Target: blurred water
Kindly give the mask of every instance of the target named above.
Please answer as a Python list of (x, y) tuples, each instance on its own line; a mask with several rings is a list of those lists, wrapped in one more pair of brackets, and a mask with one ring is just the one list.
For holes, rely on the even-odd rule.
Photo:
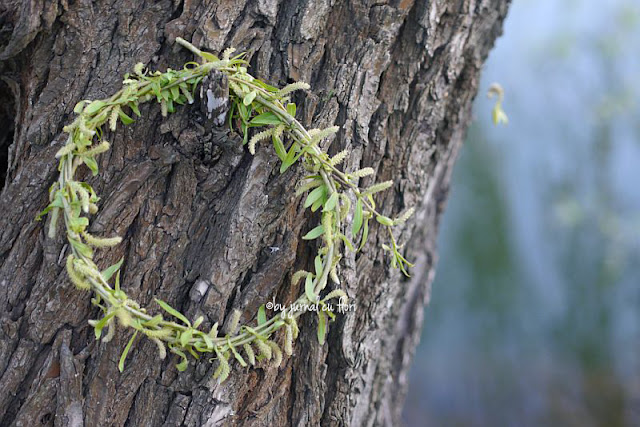
[[(420, 344), (414, 363), (411, 388), (405, 410), (405, 425), (462, 426), (640, 426), (640, 3), (636, 0), (517, 0), (512, 4), (503, 35), (487, 62), (480, 93), (475, 105), (476, 118), (454, 173), (453, 188), (439, 237), (440, 260)], [(490, 122), (491, 101), (483, 95), (494, 80), (502, 84), (507, 94), (503, 106), (511, 121), (507, 127), (494, 127)]]

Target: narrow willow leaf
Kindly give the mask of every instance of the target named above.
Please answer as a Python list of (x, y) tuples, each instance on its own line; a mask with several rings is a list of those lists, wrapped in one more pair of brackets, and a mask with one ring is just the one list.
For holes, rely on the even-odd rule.
[(107, 281), (112, 277), (115, 272), (119, 270), (123, 262), (124, 258), (121, 258), (118, 262), (112, 265), (106, 269), (101, 272), (101, 274), (104, 280)]
[(218, 322), (216, 322), (209, 331), (208, 336), (212, 338), (217, 338), (218, 332)]
[(307, 299), (311, 302), (315, 302), (317, 301), (317, 297), (314, 292), (313, 274), (309, 273), (305, 281), (305, 292)]
[(103, 328), (108, 325), (115, 315), (116, 313), (115, 311), (111, 311), (93, 325), (94, 327), (94, 331), (96, 339), (99, 339), (101, 336)]
[(394, 224), (393, 220), (390, 218), (385, 216), (379, 215), (377, 215), (376, 218), (377, 222), (378, 222), (383, 225), (388, 226), (393, 226)]
[(247, 364), (244, 359), (238, 351), (232, 346), (229, 337), (227, 340), (227, 344), (233, 355), (243, 368), (247, 366)]
[(314, 261), (314, 265), (315, 269), (316, 277), (320, 277), (322, 274), (323, 270), (323, 266), (322, 259), (320, 255), (319, 255), (315, 257)]
[(296, 154), (298, 150), (298, 146), (295, 142), (291, 147), (284, 160), (281, 166), (280, 171), (281, 175), (283, 173), (295, 162), (296, 158)]
[(194, 322), (193, 324), (193, 328), (198, 328), (199, 325), (204, 321), (204, 317), (203, 316), (199, 316)]
[(88, 115), (92, 115), (99, 111), (101, 109), (107, 104), (103, 101), (96, 100), (96, 101), (91, 102), (89, 105), (84, 108), (83, 113), (83, 114)]
[(243, 103), (245, 106), (249, 106), (253, 102), (257, 95), (256, 91), (252, 91), (246, 95), (243, 99)]
[(174, 347), (173, 347), (169, 350), (181, 358), (181, 362), (176, 365), (177, 370), (181, 372), (185, 371), (187, 369), (188, 365), (188, 360), (186, 354), (180, 350)]
[(323, 185), (323, 183), (322, 179), (316, 178), (315, 177), (311, 179), (308, 179), (298, 186), (295, 195), (297, 197), (309, 190), (310, 190), (317, 187), (321, 185)]
[(211, 338), (208, 334), (202, 333), (200, 333), (199, 336), (203, 338), (206, 344), (206, 351), (210, 351), (213, 350), (214, 346), (215, 346)]
[(296, 111), (296, 104), (294, 103), (289, 103), (286, 105), (286, 109), (290, 116), (295, 117)]
[(352, 236), (355, 238), (360, 230), (363, 222), (363, 204), (362, 199), (358, 198), (355, 209), (353, 222), (352, 227)]
[(159, 299), (155, 298), (155, 301), (167, 312), (177, 318), (190, 327), (191, 327), (191, 323), (190, 322), (185, 316), (165, 302)]
[(94, 177), (95, 176), (99, 173), (98, 165), (95, 158), (92, 156), (84, 156), (83, 154), (82, 159), (85, 164), (91, 171)]
[(85, 106), (89, 101), (85, 100), (82, 100), (76, 104), (73, 111), (75, 112), (73, 113), (79, 114), (82, 112)]
[(302, 237), (303, 240), (312, 240), (317, 238), (324, 234), (325, 231), (323, 225), (318, 225), (320, 226), (317, 226)]
[[(120, 109), (118, 111), (118, 115), (123, 124), (128, 125), (134, 122), (134, 119), (129, 116)], [(139, 112), (136, 107), (135, 111), (132, 107), (132, 109), (136, 114), (136, 110), (139, 117)]]
[(50, 221), (47, 234), (49, 238), (53, 239), (56, 235), (57, 225), (61, 210), (61, 209), (57, 207), (53, 207), (52, 210), (53, 209), (50, 215)]
[(151, 319), (143, 323), (143, 326), (149, 328), (153, 328), (159, 325), (159, 323), (163, 321), (163, 317), (160, 313)]
[(191, 339), (193, 336), (193, 330), (191, 329), (187, 329), (187, 330), (180, 334), (180, 343), (182, 347), (186, 347), (189, 343)]
[(347, 248), (351, 251), (355, 251), (355, 249), (353, 245), (349, 239), (344, 235), (340, 233), (338, 236), (344, 243)]
[(334, 191), (324, 205), (323, 211), (325, 212), (334, 210), (336, 206), (338, 201), (339, 195), (337, 191)]
[(326, 193), (323, 193), (321, 197), (314, 202), (311, 206), (311, 210), (312, 212), (316, 212), (320, 207), (322, 207), (326, 200)]
[(271, 112), (265, 112), (254, 117), (250, 122), (251, 125), (259, 126), (272, 125), (277, 125), (282, 123), (282, 120), (277, 116)]
[(123, 373), (124, 367), (124, 363), (127, 355), (130, 350), (131, 347), (135, 338), (136, 338), (138, 331), (136, 330), (130, 339), (124, 350), (121, 355), (118, 366), (119, 371)]
[(287, 153), (285, 148), (280, 137), (273, 134), (272, 138), (274, 149), (278, 157), (282, 162), (285, 160)]
[(365, 219), (364, 224), (362, 238), (361, 243), (358, 249), (359, 252), (367, 241), (369, 229), (368, 224), (369, 218)]
[(257, 319), (258, 325), (259, 326), (263, 325), (267, 320), (266, 315), (265, 306), (264, 304), (259, 307)]
[(128, 106), (136, 116), (140, 117), (141, 115), (140, 111), (139, 110), (138, 102), (129, 102)]
[(318, 200), (323, 197), (326, 192), (327, 189), (325, 185), (322, 185), (310, 192), (306, 199), (304, 203), (304, 208), (307, 208), (311, 206)]
[(218, 57), (213, 54), (209, 52), (201, 51), (200, 54), (202, 57), (203, 58), (210, 62), (212, 62), (219, 61)]
[(87, 245), (83, 243), (76, 239), (69, 239), (69, 242), (73, 247), (79, 254), (88, 258), (92, 258), (93, 256), (93, 251), (90, 246)]

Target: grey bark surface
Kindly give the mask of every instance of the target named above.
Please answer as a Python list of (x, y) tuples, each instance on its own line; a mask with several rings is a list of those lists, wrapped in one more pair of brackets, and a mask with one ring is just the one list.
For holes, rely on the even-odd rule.
[[(5, 0), (0, 6), (0, 147), (7, 156), (6, 180), (0, 196), (0, 426), (109, 426), (320, 425), (398, 425), (410, 367), (434, 273), (436, 228), (447, 197), (450, 172), (468, 125), (481, 67), (501, 28), (510, 0), (463, 0), (374, 2), (263, 0), (89, 1)], [(378, 204), (390, 217), (413, 205), (418, 213), (399, 231), (408, 258), (417, 262), (408, 281), (391, 268), (379, 245), (388, 237), (373, 225), (367, 246), (359, 254), (348, 254), (341, 264), (342, 285), (357, 307), (331, 324), (327, 345), (317, 344), (315, 315), (304, 316), (293, 356), (277, 368), (244, 369), (236, 365), (229, 380), (221, 385), (211, 378), (214, 366), (205, 357), (178, 374), (174, 358), (159, 360), (154, 343), (139, 339), (129, 354), (123, 374), (117, 371), (118, 358), (132, 332), (120, 329), (111, 343), (96, 342), (87, 320), (99, 316), (88, 295), (69, 284), (63, 265), (67, 249), (62, 238), (45, 239), (46, 225), (33, 220), (47, 203), (47, 190), (58, 175), (54, 155), (64, 141), (62, 127), (73, 120), (73, 107), (79, 100), (104, 98), (120, 88), (123, 75), (141, 61), (153, 69), (177, 68), (193, 56), (174, 46), (178, 35), (216, 53), (230, 45), (248, 53), (254, 75), (275, 85), (300, 80), (311, 83), (311, 91), (296, 96), (302, 123), (309, 127), (342, 126), (329, 148), (331, 154), (348, 147), (352, 152), (345, 168), (374, 167), (377, 181), (392, 179), (396, 185), (378, 197)], [(205, 315), (205, 326), (225, 321), (234, 307), (243, 311), (243, 321), (250, 321), (265, 301), (292, 302), (301, 291), (288, 283), (293, 271), (309, 267), (316, 248), (300, 238), (318, 219), (302, 210), (301, 200), (292, 197), (292, 184), (302, 173), (295, 167), (280, 176), (274, 150), (262, 146), (254, 157), (236, 142), (221, 146), (212, 161), (205, 161), (194, 122), (195, 106), (186, 107), (163, 121), (158, 105), (145, 105), (136, 123), (106, 135), (113, 148), (99, 159), (100, 176), (84, 175), (102, 198), (90, 230), (97, 234), (124, 236), (121, 246), (98, 252), (97, 265), (107, 266), (124, 256), (123, 285), (128, 294), (155, 313), (154, 295), (193, 317)]]

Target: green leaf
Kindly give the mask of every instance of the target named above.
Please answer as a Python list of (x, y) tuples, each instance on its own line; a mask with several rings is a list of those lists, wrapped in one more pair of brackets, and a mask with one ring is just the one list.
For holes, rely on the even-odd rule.
[(248, 111), (246, 107), (241, 103), (234, 103), (234, 105), (237, 105), (239, 115), (243, 122), (247, 122), (248, 118)]
[(73, 113), (79, 114), (83, 111), (84, 107), (89, 101), (85, 100), (82, 100), (76, 104), (73, 111), (75, 112)]
[(368, 236), (369, 229), (368, 224), (369, 219), (368, 218), (364, 221), (364, 225), (361, 243), (358, 249), (358, 251), (361, 250), (365, 243), (366, 243)]
[(163, 321), (163, 316), (160, 314), (158, 314), (151, 319), (147, 321), (144, 322), (143, 326), (145, 327), (152, 328), (156, 326), (161, 322)]
[(323, 269), (322, 259), (320, 255), (317, 255), (314, 260), (314, 264), (316, 275), (316, 277), (320, 277), (322, 275)]
[(120, 358), (118, 366), (120, 372), (123, 372), (124, 368), (124, 363), (127, 355), (133, 343), (133, 342), (137, 335), (138, 331), (136, 330), (129, 341), (124, 350)]
[(176, 365), (177, 370), (181, 372), (185, 371), (187, 369), (188, 365), (188, 360), (185, 353), (178, 349), (174, 347), (170, 350), (175, 354), (176, 354), (182, 358), (181, 362)]
[(180, 335), (180, 342), (182, 346), (182, 347), (186, 347), (191, 339), (193, 335), (193, 331), (192, 329), (188, 329)]
[(323, 212), (331, 211), (335, 209), (339, 196), (338, 192), (334, 191), (324, 205)]
[(259, 126), (268, 125), (277, 125), (283, 123), (276, 115), (271, 112), (266, 112), (254, 117), (250, 122), (251, 125)]
[(317, 238), (324, 234), (324, 227), (321, 225), (317, 226), (302, 237), (303, 240), (312, 240)]
[(284, 160), (281, 166), (280, 171), (281, 174), (285, 172), (296, 160), (296, 155), (298, 148), (298, 146), (295, 142), (291, 147)]
[(92, 102), (89, 105), (84, 108), (83, 113), (89, 115), (93, 115), (106, 105), (106, 102), (97, 100)]
[(322, 185), (310, 192), (306, 199), (304, 204), (304, 208), (307, 208), (311, 206), (324, 195), (326, 191), (326, 185)]
[(295, 117), (296, 111), (296, 104), (294, 103), (288, 103), (286, 107), (287, 112), (292, 116)]
[(317, 301), (317, 297), (314, 292), (313, 276), (310, 272), (306, 277), (305, 284), (305, 293), (310, 302), (315, 302)]
[(248, 365), (247, 364), (240, 354), (236, 350), (230, 343), (230, 341), (231, 340), (227, 339), (227, 342), (230, 349), (235, 358), (236, 358), (242, 367), (246, 367)]
[(116, 311), (115, 310), (108, 313), (94, 325), (94, 331), (96, 339), (99, 339), (101, 335), (102, 331), (102, 329), (106, 326), (110, 319), (111, 319), (116, 315)]
[(311, 211), (314, 212), (315, 212), (325, 203), (326, 199), (326, 194), (324, 194), (323, 197), (322, 197), (315, 201), (311, 207)]
[(285, 159), (287, 154), (284, 146), (281, 140), (278, 136), (272, 135), (272, 138), (274, 149), (279, 158), (283, 163)]
[(317, 332), (318, 340), (320, 345), (324, 345), (326, 333), (326, 322), (327, 324), (326, 314), (322, 311), (318, 311), (318, 320), (319, 320)]
[(185, 316), (165, 302), (159, 299), (155, 298), (155, 301), (167, 312), (177, 318), (190, 327), (191, 327), (191, 323), (190, 322)]
[(172, 86), (170, 89), (171, 95), (174, 100), (178, 98), (180, 95), (180, 91), (178, 86)]
[(83, 243), (76, 239), (69, 239), (69, 241), (73, 247), (79, 254), (89, 258), (93, 258), (93, 250), (87, 245)]
[(219, 58), (213, 54), (209, 52), (201, 51), (200, 54), (200, 56), (210, 62), (220, 61), (219, 60)]
[(84, 217), (71, 217), (68, 221), (68, 225), (71, 230), (78, 233), (84, 231), (89, 224), (89, 222), (88, 218)]
[(266, 323), (267, 319), (266, 318), (265, 306), (264, 304), (259, 307), (257, 319), (258, 325), (259, 326), (265, 323)]
[(94, 177), (95, 176), (97, 175), (99, 170), (98, 167), (97, 163), (94, 157), (92, 156), (83, 156), (82, 159), (83, 161), (91, 171)]
[(243, 104), (246, 106), (249, 106), (253, 102), (256, 97), (257, 94), (256, 91), (252, 91), (246, 95), (245, 96), (243, 100)]
[(122, 109), (119, 109), (118, 112), (119, 117), (123, 124), (127, 125), (132, 123), (135, 121), (132, 118), (122, 111)]
[(378, 216), (377, 214), (376, 219), (380, 224), (387, 226), (393, 226), (394, 224), (393, 220), (390, 218), (385, 216), (379, 215)]
[(343, 241), (345, 245), (349, 250), (354, 251), (355, 251), (355, 249), (353, 245), (349, 239), (344, 235), (343, 234), (339, 234), (339, 236)]
[(115, 272), (119, 270), (123, 262), (123, 258), (121, 258), (118, 262), (112, 265), (106, 269), (101, 272), (101, 274), (104, 280), (107, 281), (112, 277)]
[(206, 348), (207, 351), (211, 351), (214, 347), (214, 344), (211, 338), (208, 334), (202, 333), (200, 335), (204, 340), (206, 344), (207, 347)]
[(360, 230), (363, 222), (363, 206), (362, 199), (358, 198), (355, 209), (354, 213), (354, 217), (352, 227), (352, 236), (355, 238)]
[(140, 117), (141, 115), (137, 102), (129, 102), (129, 104), (128, 104), (131, 109), (136, 116)]

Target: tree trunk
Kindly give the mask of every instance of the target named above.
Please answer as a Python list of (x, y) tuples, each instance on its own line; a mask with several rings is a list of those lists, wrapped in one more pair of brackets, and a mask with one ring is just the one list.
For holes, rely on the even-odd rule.
[[(7, 175), (0, 200), (0, 425), (130, 426), (189, 425), (398, 425), (407, 382), (407, 372), (417, 341), (434, 271), (436, 226), (446, 200), (451, 169), (468, 124), (481, 66), (500, 31), (510, 0), (459, 0), (382, 2), (242, 0), (87, 1), (5, 0), (0, 9), (0, 158)], [(367, 246), (357, 254), (347, 253), (340, 266), (341, 285), (356, 305), (330, 325), (327, 345), (317, 344), (315, 315), (304, 315), (292, 358), (287, 356), (280, 367), (242, 368), (235, 363), (230, 379), (221, 385), (211, 378), (214, 365), (205, 356), (181, 373), (175, 369), (176, 358), (159, 359), (153, 341), (139, 339), (129, 353), (124, 373), (118, 372), (118, 359), (132, 332), (121, 328), (110, 343), (97, 342), (87, 321), (99, 315), (88, 295), (70, 285), (64, 267), (65, 239), (46, 239), (46, 225), (33, 219), (47, 204), (47, 190), (57, 177), (55, 154), (64, 142), (62, 127), (72, 121), (74, 104), (83, 99), (103, 99), (120, 88), (123, 77), (139, 61), (153, 69), (179, 68), (194, 55), (173, 43), (178, 35), (203, 48), (217, 53), (230, 45), (248, 53), (252, 74), (276, 86), (299, 80), (310, 83), (312, 90), (296, 96), (301, 123), (310, 127), (342, 126), (328, 151), (332, 154), (349, 147), (351, 154), (344, 168), (374, 167), (376, 181), (393, 179), (395, 186), (376, 197), (378, 205), (389, 217), (415, 205), (417, 214), (398, 230), (407, 258), (416, 261), (408, 280), (392, 268), (380, 247), (388, 237), (373, 224)], [(194, 106), (187, 106), (164, 120), (157, 105), (147, 104), (137, 122), (108, 136), (113, 149), (99, 158), (100, 176), (84, 176), (103, 198), (90, 229), (100, 235), (121, 235), (123, 244), (98, 253), (97, 264), (107, 266), (124, 256), (122, 285), (128, 294), (154, 313), (154, 297), (161, 298), (193, 318), (204, 314), (206, 325), (225, 321), (233, 309), (241, 309), (243, 322), (254, 320), (258, 307), (267, 301), (290, 302), (301, 292), (290, 284), (291, 273), (312, 266), (316, 245), (300, 239), (319, 219), (305, 212), (292, 187), (303, 172), (295, 167), (279, 175), (276, 154), (262, 146), (253, 157), (240, 144), (229, 144), (207, 162), (193, 128)]]

